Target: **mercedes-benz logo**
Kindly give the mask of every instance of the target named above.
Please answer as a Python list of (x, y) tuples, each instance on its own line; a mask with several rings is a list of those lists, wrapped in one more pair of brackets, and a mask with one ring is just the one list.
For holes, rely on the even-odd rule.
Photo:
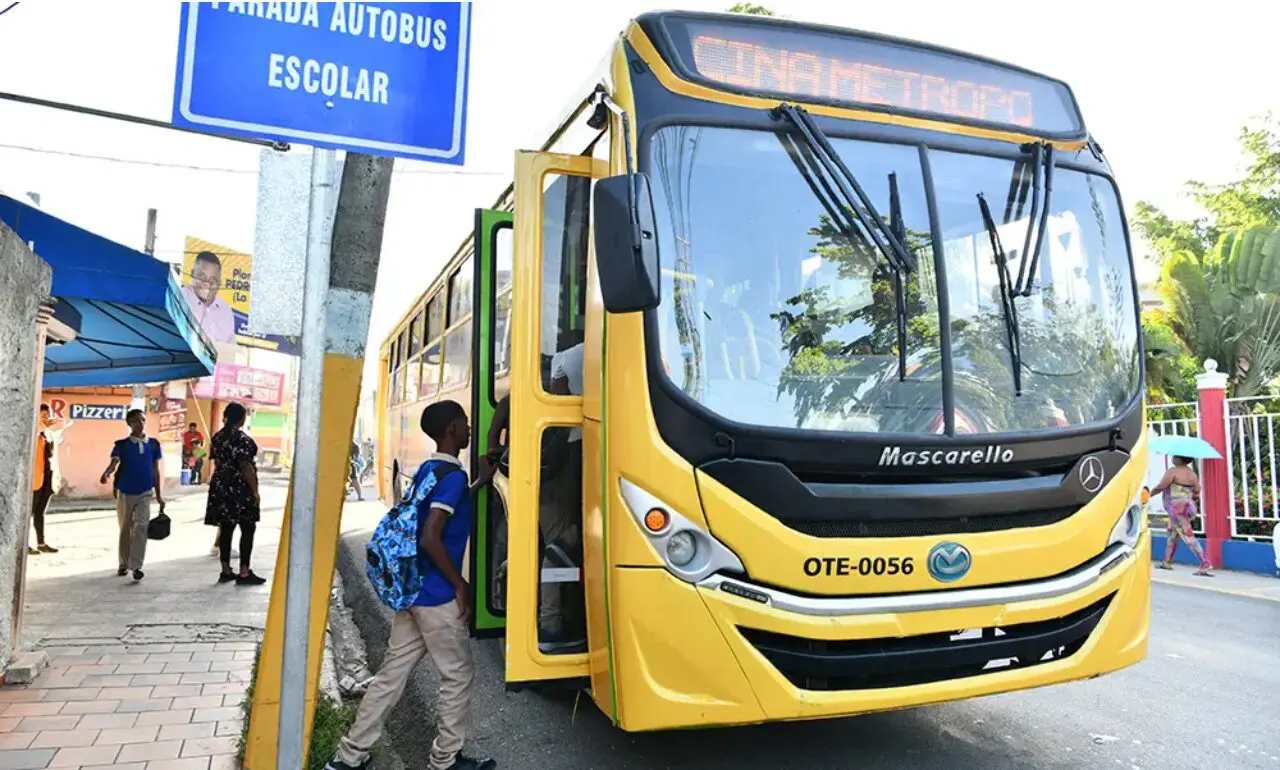
[(1091, 456), (1084, 459), (1078, 470), (1078, 478), (1085, 491), (1091, 494), (1100, 490), (1105, 482), (1106, 475), (1104, 466), (1100, 459), (1095, 456)]

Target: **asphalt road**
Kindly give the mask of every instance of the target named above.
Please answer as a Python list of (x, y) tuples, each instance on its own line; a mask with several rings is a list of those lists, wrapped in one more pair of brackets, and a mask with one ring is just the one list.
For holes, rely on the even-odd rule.
[[(468, 752), (498, 759), (501, 767), (525, 770), (567, 770), (643, 768), (991, 768), (1265, 768), (1280, 769), (1280, 603), (1166, 585), (1154, 585), (1151, 651), (1143, 664), (1101, 679), (953, 704), (839, 720), (649, 734), (629, 734), (614, 728), (584, 695), (574, 717), (573, 699), (504, 691), (499, 642), (478, 643), (478, 677), (473, 704), (473, 733)], [(425, 767), (433, 721), (434, 679), (429, 665), (423, 664), (392, 717), (388, 733), (407, 768)], [(387, 617), (364, 587), (361, 535), (350, 534), (341, 560), (350, 603), (366, 640), (371, 665), (379, 663), (386, 644)]]

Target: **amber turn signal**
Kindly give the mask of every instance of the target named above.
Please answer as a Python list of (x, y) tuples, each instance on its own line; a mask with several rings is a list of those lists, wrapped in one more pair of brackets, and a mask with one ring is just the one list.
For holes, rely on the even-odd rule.
[(659, 533), (666, 529), (670, 521), (669, 515), (666, 511), (659, 508), (652, 508), (646, 514), (644, 520), (646, 528), (653, 533)]

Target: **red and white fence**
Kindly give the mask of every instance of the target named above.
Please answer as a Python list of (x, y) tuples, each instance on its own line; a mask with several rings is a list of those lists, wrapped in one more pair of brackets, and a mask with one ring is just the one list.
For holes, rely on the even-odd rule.
[[(1197, 436), (1205, 439), (1223, 453), (1223, 461), (1209, 461), (1202, 464), (1202, 515), (1193, 523), (1196, 533), (1207, 537), (1212, 551), (1220, 551), (1222, 539), (1273, 541), (1280, 516), (1280, 434), (1280, 399), (1272, 397), (1225, 398), (1226, 377), (1217, 372), (1215, 362), (1206, 361), (1206, 374), (1199, 376), (1200, 400), (1196, 402), (1147, 406), (1147, 422), (1151, 438), (1161, 435)], [(1170, 458), (1151, 452), (1148, 474), (1149, 485), (1155, 485), (1169, 466)], [(1153, 498), (1152, 513), (1163, 514), (1161, 502)]]

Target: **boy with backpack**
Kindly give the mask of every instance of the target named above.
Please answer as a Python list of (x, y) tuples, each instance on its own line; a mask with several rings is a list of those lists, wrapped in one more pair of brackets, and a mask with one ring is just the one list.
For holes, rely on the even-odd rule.
[(457, 456), (470, 444), (470, 427), (464, 410), (457, 402), (445, 400), (425, 407), (420, 420), (421, 429), (436, 442), (436, 452), (417, 469), (409, 496), (380, 523), (368, 548), (368, 574), (381, 598), (396, 611), (385, 658), (366, 692), (356, 718), (325, 770), (361, 770), (369, 765), (369, 752), (382, 733), (386, 715), (399, 699), (416, 663), (429, 654), (441, 679), (437, 707), (437, 734), (430, 753), (429, 770), (493, 770), (497, 763), (491, 759), (473, 759), (460, 754), (466, 737), (474, 666), (469, 641), (470, 587), (462, 576), (462, 563), (472, 525), (472, 492), (493, 478), (493, 466), (484, 464), (475, 481), (470, 484)]

